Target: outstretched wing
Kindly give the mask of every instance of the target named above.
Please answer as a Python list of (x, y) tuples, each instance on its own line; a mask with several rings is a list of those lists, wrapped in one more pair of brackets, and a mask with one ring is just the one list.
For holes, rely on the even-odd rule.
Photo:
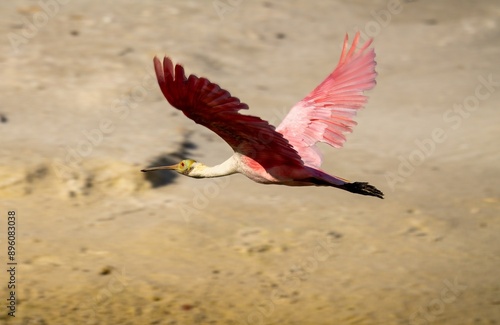
[(354, 118), (358, 110), (362, 108), (367, 101), (367, 97), (362, 92), (372, 89), (376, 85), (375, 56), (373, 48), (368, 49), (372, 40), (368, 40), (359, 50), (357, 48), (360, 36), (359, 31), (355, 36), (352, 46), (348, 50), (348, 35), (345, 36), (343, 48), (339, 63), (333, 72), (318, 86), (308, 95), (294, 106), (276, 130), (284, 135), (301, 157), (305, 165), (317, 168), (321, 165), (322, 160), (320, 152), (316, 146), (316, 142), (323, 142), (338, 148), (342, 147), (346, 139), (344, 134), (352, 132), (352, 127), (356, 125)]
[(172, 106), (180, 110), (189, 118), (213, 131), (228, 143), (235, 151), (251, 158), (267, 169), (277, 166), (304, 166), (301, 158), (282, 134), (278, 133), (272, 125), (258, 117), (240, 114), (239, 110), (249, 108), (246, 104), (240, 102), (238, 98), (231, 96), (229, 92), (206, 79), (191, 75), (187, 79), (182, 65), (175, 65), (175, 70), (171, 60), (165, 56), (162, 65), (159, 59), (155, 57), (154, 61), (155, 71), (161, 91)]

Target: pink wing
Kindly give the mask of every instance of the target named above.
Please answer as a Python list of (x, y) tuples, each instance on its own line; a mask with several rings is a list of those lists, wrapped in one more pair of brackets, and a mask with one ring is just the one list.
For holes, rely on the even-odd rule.
[(251, 158), (267, 169), (277, 166), (287, 166), (303, 168), (303, 162), (298, 154), (284, 137), (279, 133), (267, 122), (257, 117), (240, 114), (238, 111), (249, 107), (225, 90), (205, 78), (199, 78), (193, 75), (186, 78), (183, 67), (177, 64), (174, 69), (172, 61), (165, 56), (162, 65), (159, 59), (155, 57), (154, 62), (155, 70), (159, 85), (165, 97), (172, 106), (180, 110), (189, 118), (195, 122), (208, 128), (217, 134), (231, 146), (233, 150)]
[(319, 168), (322, 161), (321, 155), (315, 144), (320, 141), (337, 148), (342, 147), (346, 140), (344, 133), (352, 133), (352, 127), (357, 124), (353, 119), (358, 111), (366, 104), (367, 98), (362, 92), (372, 89), (376, 85), (375, 57), (374, 49), (368, 49), (372, 40), (367, 41), (359, 50), (356, 49), (360, 36), (359, 31), (355, 36), (352, 46), (348, 50), (348, 38), (346, 34), (340, 60), (335, 70), (318, 86), (308, 95), (294, 106), (276, 130), (284, 135), (300, 155), (306, 166)]

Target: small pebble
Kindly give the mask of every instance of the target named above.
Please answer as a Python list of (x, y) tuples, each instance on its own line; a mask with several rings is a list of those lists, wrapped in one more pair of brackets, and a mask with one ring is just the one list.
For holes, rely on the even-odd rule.
[(104, 266), (106, 267), (103, 267), (99, 273), (101, 275), (109, 275), (112, 271), (113, 267), (109, 266)]

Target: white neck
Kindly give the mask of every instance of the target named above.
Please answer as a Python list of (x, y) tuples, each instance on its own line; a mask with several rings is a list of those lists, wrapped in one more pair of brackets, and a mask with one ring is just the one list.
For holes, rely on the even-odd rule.
[(188, 176), (196, 178), (208, 178), (219, 177), (233, 174), (238, 172), (237, 168), (238, 164), (234, 156), (232, 156), (224, 162), (218, 165), (211, 167), (205, 165), (201, 163), (195, 163), (194, 167), (188, 175)]

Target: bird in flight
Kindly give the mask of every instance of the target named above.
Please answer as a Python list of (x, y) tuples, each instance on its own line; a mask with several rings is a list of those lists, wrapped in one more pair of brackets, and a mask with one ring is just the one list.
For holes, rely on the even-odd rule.
[(228, 143), (235, 152), (231, 157), (219, 165), (210, 167), (191, 159), (186, 159), (174, 165), (145, 168), (143, 172), (158, 170), (173, 170), (181, 174), (196, 178), (209, 178), (241, 173), (256, 182), (264, 184), (278, 184), (292, 186), (329, 186), (355, 193), (383, 198), (383, 193), (375, 187), (365, 182), (351, 182), (345, 179), (331, 175), (320, 169), (322, 158), (316, 144), (322, 142), (337, 148), (342, 147), (346, 139), (344, 134), (352, 132), (352, 128), (356, 123), (353, 118), (368, 100), (363, 92), (372, 89), (376, 85), (375, 56), (374, 49), (370, 47), (371, 39), (357, 47), (361, 37), (358, 31), (350, 47), (346, 34), (338, 65), (332, 73), (308, 95), (294, 106), (278, 127), (273, 126), (258, 117), (240, 114), (239, 110), (248, 109), (248, 106), (225, 90), (205, 78), (192, 75), (186, 77), (183, 67), (178, 64), (174, 65), (168, 57), (163, 58), (163, 65), (158, 58), (154, 57), (154, 67), (161, 91), (171, 105), (180, 110), (189, 118), (213, 131)]

